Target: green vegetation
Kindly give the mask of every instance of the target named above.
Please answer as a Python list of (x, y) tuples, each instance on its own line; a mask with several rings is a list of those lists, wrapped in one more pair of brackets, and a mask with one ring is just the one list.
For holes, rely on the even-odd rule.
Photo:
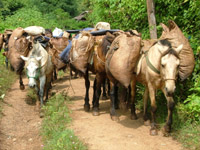
[[(200, 64), (199, 60), (200, 56), (200, 42), (199, 44), (200, 36), (199, 32), (200, 26), (200, 1), (190, 0), (154, 0), (155, 4), (156, 19), (157, 23), (158, 37), (161, 35), (162, 29), (160, 25), (161, 21), (162, 23), (167, 24), (169, 19), (174, 20), (183, 32), (185, 36), (189, 39), (190, 43), (195, 55), (196, 62), (194, 71), (191, 77), (184, 82), (178, 81), (177, 86), (176, 93), (174, 98), (176, 105), (174, 116), (173, 129), (173, 135), (177, 140), (182, 142), (184, 146), (190, 149), (198, 149), (200, 146), (199, 140), (200, 140), (200, 99)], [(148, 24), (146, 0), (131, 1), (129, 0), (87, 0), (86, 3), (92, 11), (88, 18), (90, 22), (94, 24), (101, 20), (105, 21), (110, 22), (112, 28), (117, 28), (125, 30), (131, 29), (135, 29), (142, 33), (142, 39), (149, 39), (149, 29)], [(157, 115), (159, 124), (163, 125), (165, 121), (167, 113), (167, 106), (166, 101), (162, 93), (159, 91), (156, 98), (158, 107)], [(143, 87), (140, 85), (138, 85), (137, 94), (137, 108), (142, 109), (143, 102), (142, 101)]]
[(69, 97), (68, 97), (64, 94), (58, 94), (50, 98), (48, 102), (44, 108), (45, 116), (42, 123), (42, 127), (41, 132), (43, 139), (44, 145), (43, 149), (46, 150), (62, 150), (66, 149), (75, 150), (86, 150), (87, 148), (78, 139), (74, 134), (72, 130), (69, 127), (71, 120), (70, 116), (69, 115), (70, 112), (67, 107), (67, 103), (69, 103)]
[[(77, 29), (95, 25), (98, 21), (105, 21), (111, 23), (111, 27), (124, 30), (135, 29), (142, 33), (142, 39), (149, 39), (149, 30), (146, 6), (146, 0), (139, 0), (135, 1), (131, 0), (76, 0), (72, 1), (68, 0), (0, 0), (0, 31), (2, 32), (6, 29), (13, 29), (20, 26), (25, 27), (33, 25), (37, 25), (52, 29), (56, 27), (64, 29)], [(155, 3), (158, 37), (161, 35), (162, 29), (159, 25), (162, 21), (165, 25), (169, 19), (174, 20), (189, 40), (195, 55), (196, 64), (195, 65), (194, 71), (190, 78), (183, 82), (179, 81), (177, 83), (176, 93), (174, 97), (176, 104), (174, 115), (173, 130), (172, 135), (179, 141), (183, 142), (184, 146), (190, 149), (198, 149), (200, 145), (199, 139), (200, 135), (200, 77), (200, 59), (200, 36), (199, 32), (200, 26), (200, 0), (154, 0)], [(7, 80), (8, 75), (14, 80), (13, 74), (4, 68), (2, 55), (0, 57), (1, 62), (0, 67), (0, 89), (5, 89), (0, 92), (0, 96), (5, 93), (5, 91), (10, 85)], [(161, 125), (165, 122), (167, 111), (166, 101), (162, 93), (158, 92), (157, 96), (158, 112), (158, 121)], [(60, 137), (56, 133), (45, 137), (45, 139), (49, 139), (54, 135), (55, 139), (48, 144), (56, 143), (63, 140), (68, 133), (64, 129)], [(86, 9), (90, 12), (86, 21), (82, 22), (78, 22), (72, 19)], [(137, 99), (138, 101), (137, 108), (142, 109), (142, 101), (143, 87), (138, 84), (137, 95)], [(61, 138), (57, 142), (56, 138)], [(55, 118), (52, 112), (51, 116)], [(48, 110), (52, 107), (48, 106)], [(51, 126), (47, 126), (48, 129)]]
[(9, 89), (16, 79), (16, 76), (14, 72), (10, 71), (10, 70), (5, 68), (5, 62), (4, 64), (5, 59), (2, 54), (1, 52), (0, 55), (0, 73), (1, 71), (0, 76), (0, 119), (1, 117), (2, 107), (2, 103), (7, 90)]

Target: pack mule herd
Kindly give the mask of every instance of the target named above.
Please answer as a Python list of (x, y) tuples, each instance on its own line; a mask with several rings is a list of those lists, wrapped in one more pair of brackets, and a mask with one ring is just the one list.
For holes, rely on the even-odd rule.
[[(23, 69), (26, 68), (26, 73), (29, 80), (28, 86), (36, 89), (40, 102), (42, 108), (44, 95), (48, 98), (48, 92), (51, 87), (51, 82), (56, 76), (56, 70), (65, 69), (68, 64), (82, 74), (85, 80), (85, 86), (86, 88), (84, 110), (90, 111), (89, 94), (90, 80), (89, 82), (89, 70), (96, 75), (94, 79), (92, 109), (95, 116), (99, 115), (99, 100), (101, 93), (101, 85), (108, 79), (110, 87), (110, 98), (111, 102), (110, 109), (111, 120), (119, 120), (115, 110), (119, 107), (118, 96), (118, 85), (122, 86), (122, 92), (125, 97), (121, 100), (122, 108), (127, 109), (127, 105), (131, 110), (131, 119), (137, 119), (135, 108), (135, 102), (136, 82), (142, 83), (145, 87), (145, 91), (143, 96), (144, 110), (143, 118), (146, 123), (149, 119), (147, 116), (147, 104), (149, 97), (151, 104), (151, 122), (150, 135), (157, 135), (156, 120), (155, 112), (157, 107), (155, 97), (157, 89), (161, 89), (167, 100), (168, 115), (163, 130), (164, 135), (168, 135), (171, 129), (172, 121), (172, 114), (174, 106), (173, 94), (177, 85), (175, 83), (179, 75), (181, 80), (185, 80), (192, 73), (194, 66), (194, 55), (189, 43), (175, 22), (169, 20), (169, 26), (162, 24), (163, 30), (160, 39), (142, 40), (140, 34), (135, 30), (131, 30), (126, 32), (121, 30), (110, 30), (110, 23), (101, 22), (96, 25), (95, 28), (84, 31), (79, 31), (76, 37), (72, 37), (70, 33), (63, 31), (63, 36), (53, 37), (52, 32), (41, 27), (32, 26), (24, 29), (20, 27), (13, 30), (6, 30), (0, 37), (0, 48), (4, 47), (4, 54), (12, 67), (19, 75), (20, 90), (25, 88), (23, 83), (22, 76)], [(66, 61), (61, 61), (60, 56), (64, 49), (71, 44), (70, 51), (65, 56)], [(105, 87), (102, 94), (105, 98)], [(39, 116), (43, 116), (42, 110)]]

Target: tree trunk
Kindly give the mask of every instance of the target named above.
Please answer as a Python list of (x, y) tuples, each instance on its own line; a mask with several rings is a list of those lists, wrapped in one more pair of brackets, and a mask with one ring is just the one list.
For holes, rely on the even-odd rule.
[(154, 1), (152, 0), (147, 0), (147, 7), (148, 19), (149, 25), (150, 35), (151, 39), (157, 39), (157, 34), (156, 23), (155, 12), (155, 8)]

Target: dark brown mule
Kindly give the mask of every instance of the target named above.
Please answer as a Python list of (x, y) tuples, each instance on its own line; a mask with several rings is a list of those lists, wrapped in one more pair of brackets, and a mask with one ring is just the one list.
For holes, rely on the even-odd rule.
[(89, 111), (90, 110), (89, 97), (89, 90), (90, 86), (89, 75), (89, 71), (92, 71), (94, 74), (93, 64), (91, 63), (92, 53), (93, 55), (94, 41), (94, 37), (88, 32), (84, 31), (80, 33), (78, 39), (73, 38), (72, 43), (72, 47), (70, 51), (69, 56), (70, 64), (79, 71), (79, 75), (80, 74), (84, 77), (86, 90), (85, 95), (84, 101), (85, 101), (84, 105), (84, 109), (85, 111)]
[(20, 54), (21, 55), (26, 57), (28, 54), (32, 46), (32, 42), (25, 36), (24, 35), (25, 32), (24, 32), (23, 28), (21, 28), (19, 27), (14, 30), (11, 35), (8, 44), (8, 48), (9, 50), (6, 57), (9, 59), (11, 65), (17, 73), (18, 75), (19, 73), (19, 78), (20, 88), (22, 91), (25, 87), (23, 83), (22, 77), (22, 73), (24, 66), (24, 61), (20, 58)]
[[(98, 114), (99, 116), (99, 100), (101, 93), (101, 86), (102, 84), (105, 85), (105, 82), (107, 78), (105, 67), (105, 62), (106, 58), (105, 58), (111, 44), (115, 38), (116, 37), (108, 32), (106, 33), (108, 34), (101, 36), (96, 36), (95, 39), (94, 54), (93, 59), (94, 69), (96, 76), (94, 81), (94, 85), (93, 106), (93, 115), (97, 116)], [(103, 87), (103, 93), (102, 97), (103, 99), (107, 99), (106, 90), (105, 92), (105, 87)], [(108, 93), (110, 92), (109, 90)]]
[(60, 56), (59, 56), (64, 49), (66, 48), (69, 43), (68, 38), (66, 37), (58, 37), (54, 38), (51, 38), (49, 42), (50, 44), (50, 48), (49, 53), (52, 57), (52, 59), (54, 66), (54, 79), (57, 79), (57, 74), (56, 72), (63, 69), (66, 69), (67, 65), (65, 63), (64, 64), (60, 58)]
[[(106, 64), (105, 66), (108, 77), (111, 82), (111, 90), (110, 94), (111, 104), (110, 112), (111, 118), (112, 119), (117, 121), (119, 119), (116, 114), (115, 109), (116, 108), (117, 108), (118, 101), (117, 92), (117, 87), (119, 83), (125, 87), (124, 89), (129, 88), (129, 92), (130, 90), (130, 83), (135, 73), (135, 69), (137, 62), (139, 58), (140, 52), (141, 38), (137, 31), (131, 30), (133, 31), (127, 32), (119, 32), (119, 34), (112, 43), (110, 49), (107, 54), (106, 59)], [(136, 119), (135, 114), (133, 114), (133, 118)]]

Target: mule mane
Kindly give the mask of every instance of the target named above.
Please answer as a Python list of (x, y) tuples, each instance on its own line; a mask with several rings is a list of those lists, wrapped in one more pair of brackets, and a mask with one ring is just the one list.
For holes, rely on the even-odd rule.
[(160, 43), (165, 46), (168, 46), (169, 48), (167, 51), (162, 54), (162, 57), (168, 54), (173, 55), (179, 59), (179, 55), (172, 47), (170, 42), (166, 39), (162, 40), (160, 40)]

